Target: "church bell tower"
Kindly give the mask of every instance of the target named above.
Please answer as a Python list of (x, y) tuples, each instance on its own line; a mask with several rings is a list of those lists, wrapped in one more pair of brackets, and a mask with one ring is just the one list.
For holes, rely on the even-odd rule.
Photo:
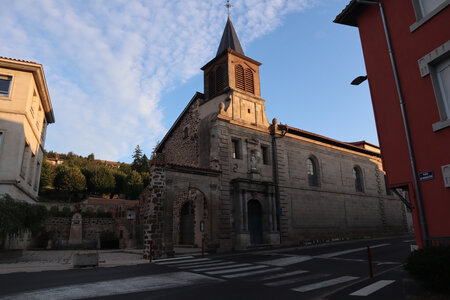
[(238, 38), (229, 16), (215, 57), (202, 68), (204, 72), (204, 93), (206, 102), (211, 101), (220, 102), (220, 111), (218, 117), (234, 123), (250, 126), (265, 127), (269, 126), (265, 112), (264, 101), (261, 97), (260, 87), (259, 66), (262, 64), (250, 58), (245, 55)]
[(260, 97), (260, 92), (259, 69), (260, 63), (244, 55), (244, 53), (229, 16), (219, 45), (216, 57), (206, 64), (202, 69), (204, 72), (204, 79), (205, 95), (207, 99), (211, 99), (226, 92), (231, 88)]

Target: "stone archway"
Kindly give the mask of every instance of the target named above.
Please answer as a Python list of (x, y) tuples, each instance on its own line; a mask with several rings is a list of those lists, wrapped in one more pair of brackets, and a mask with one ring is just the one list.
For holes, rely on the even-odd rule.
[(183, 245), (193, 245), (194, 243), (194, 233), (195, 215), (194, 206), (193, 208), (192, 202), (185, 202), (182, 207), (180, 213), (180, 244)]
[[(173, 239), (177, 244), (184, 245), (192, 245), (201, 247), (202, 243), (202, 239), (207, 237), (210, 229), (208, 225), (208, 213), (207, 200), (203, 192), (196, 188), (191, 187), (176, 194), (176, 197), (174, 203), (174, 208), (173, 228), (176, 229), (173, 233)], [(203, 226), (204, 232), (200, 231)]]
[(257, 244), (261, 244), (263, 240), (263, 229), (262, 220), (263, 212), (261, 204), (256, 200), (251, 200), (247, 202), (248, 220), (248, 229), (250, 236), (250, 243), (253, 245)]

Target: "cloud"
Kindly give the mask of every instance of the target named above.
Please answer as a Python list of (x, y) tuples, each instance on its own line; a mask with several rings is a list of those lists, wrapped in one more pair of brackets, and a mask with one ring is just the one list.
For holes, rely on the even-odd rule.
[[(156, 140), (160, 140), (166, 131), (162, 122), (164, 117), (159, 101), (165, 90), (198, 74), (202, 65), (214, 56), (225, 23), (226, 13), (223, 0), (206, 1), (202, 0), (154, 1), (135, 0), (69, 1), (44, 0), (37, 2), (31, 0), (18, 0), (10, 3), (2, 2), (0, 6), (0, 16), (3, 24), (0, 28), (2, 39), (0, 46), (0, 55), (10, 57), (36, 61), (43, 64), (55, 112), (56, 124), (49, 126), (46, 148), (61, 152), (72, 151), (83, 156), (94, 152), (98, 158), (115, 160), (130, 156), (135, 145), (140, 144), (146, 153), (150, 152)], [(312, 4), (314, 0), (248, 0), (236, 2), (232, 10), (232, 18), (243, 45), (277, 28), (287, 13), (303, 10)]]

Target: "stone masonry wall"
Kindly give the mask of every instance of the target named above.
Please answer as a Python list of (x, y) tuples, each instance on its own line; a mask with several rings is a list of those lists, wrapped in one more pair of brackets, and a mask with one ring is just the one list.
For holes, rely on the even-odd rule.
[(144, 258), (149, 258), (150, 252), (150, 243), (152, 243), (152, 258), (159, 258), (168, 253), (164, 243), (164, 225), (165, 203), (164, 205), (166, 179), (165, 178), (165, 170), (163, 164), (155, 163), (151, 165), (150, 172), (151, 175), (149, 184), (140, 196), (141, 217), (144, 233)]
[[(82, 235), (83, 239), (97, 239), (98, 233), (105, 232), (109, 232), (114, 233), (115, 231), (116, 223), (114, 219), (108, 218), (83, 218), (82, 222)], [(45, 229), (49, 232), (53, 232), (56, 238), (68, 239), (69, 238), (71, 222), (71, 218), (54, 217), (56, 218), (50, 218), (46, 221), (45, 225)]]
[[(165, 161), (184, 165), (199, 166), (199, 156), (198, 133), (200, 120), (198, 110), (199, 102), (197, 99), (191, 106), (172, 133), (170, 137), (166, 142), (162, 151), (164, 153)], [(185, 136), (185, 128), (187, 128), (188, 136)]]

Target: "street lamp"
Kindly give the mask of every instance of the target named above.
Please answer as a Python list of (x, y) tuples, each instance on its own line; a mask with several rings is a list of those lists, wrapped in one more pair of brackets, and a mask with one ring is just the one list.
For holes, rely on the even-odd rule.
[(351, 85), (359, 85), (366, 80), (367, 80), (368, 76), (367, 78), (367, 75), (363, 76), (359, 76), (354, 79), (351, 83)]

